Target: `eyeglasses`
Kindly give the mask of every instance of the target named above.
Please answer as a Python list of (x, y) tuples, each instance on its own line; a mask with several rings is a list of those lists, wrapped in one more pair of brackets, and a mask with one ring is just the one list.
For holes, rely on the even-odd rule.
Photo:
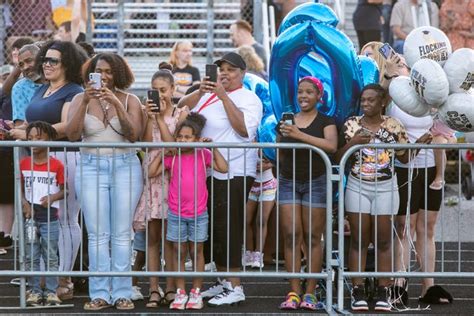
[(42, 61), (43, 66), (44, 65), (49, 64), (51, 66), (57, 66), (61, 61), (61, 59), (52, 57), (44, 57)]

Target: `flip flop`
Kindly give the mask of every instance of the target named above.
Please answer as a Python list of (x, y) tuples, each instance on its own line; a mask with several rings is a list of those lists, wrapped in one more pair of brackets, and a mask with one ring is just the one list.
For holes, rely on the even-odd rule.
[[(150, 292), (149, 299), (146, 305), (147, 308), (157, 308), (159, 307), (164, 295), (163, 290), (160, 288), (157, 289), (159, 290), (154, 290)], [(153, 294), (156, 294), (158, 297), (158, 299), (153, 300), (151, 298)]]
[(445, 183), (445, 181), (441, 180), (437, 181), (433, 181), (429, 186), (430, 189), (435, 190), (440, 190), (444, 187)]

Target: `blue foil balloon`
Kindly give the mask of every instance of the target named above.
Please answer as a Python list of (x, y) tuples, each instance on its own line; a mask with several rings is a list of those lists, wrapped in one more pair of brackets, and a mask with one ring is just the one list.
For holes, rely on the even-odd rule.
[[(337, 104), (336, 105), (333, 93), (333, 88), (331, 72), (329, 65), (322, 57), (317, 55), (313, 53), (310, 53), (303, 57), (298, 67), (298, 81), (302, 78), (306, 76), (311, 76), (316, 77), (322, 81), (324, 89), (324, 93), (321, 99), (323, 101), (317, 104), (318, 111), (320, 111), (326, 115), (330, 116), (334, 116)], [(294, 97), (294, 104), (297, 104), (296, 93)]]
[[(263, 118), (257, 130), (257, 141), (260, 143), (276, 143), (276, 127), (278, 122), (274, 115), (272, 114)], [(264, 148), (262, 151), (264, 156), (268, 159), (273, 163), (277, 162), (276, 161), (276, 148)]]
[(336, 27), (339, 21), (335, 12), (329, 7), (323, 4), (317, 3), (313, 3), (309, 2), (300, 5), (296, 7), (288, 13), (282, 21), (278, 30), (278, 34), (282, 34), (286, 30), (292, 26), (308, 21), (314, 21), (322, 23)]
[(335, 101), (332, 109), (337, 125), (341, 126), (347, 117), (358, 113), (356, 106), (357, 97), (361, 90), (363, 83), (361, 68), (352, 43), (347, 36), (332, 26), (311, 21), (307, 21), (290, 27), (277, 38), (272, 49), (270, 64), (270, 94), (274, 111), (277, 119), (281, 118), (281, 113), (286, 111), (297, 112), (298, 108), (295, 98), (298, 80), (298, 66), (304, 57), (310, 52), (314, 52), (324, 58), (330, 68)]
[(268, 82), (256, 75), (250, 73), (246, 73), (243, 82), (243, 86), (247, 89), (254, 92), (258, 96), (261, 101), (263, 105), (263, 118), (269, 115), (274, 114), (273, 109), (271, 102)]
[(379, 71), (377, 63), (371, 58), (368, 57), (364, 55), (359, 55), (358, 57), (360, 61), (360, 63), (363, 79), (363, 86), (374, 83), (378, 83), (379, 81)]

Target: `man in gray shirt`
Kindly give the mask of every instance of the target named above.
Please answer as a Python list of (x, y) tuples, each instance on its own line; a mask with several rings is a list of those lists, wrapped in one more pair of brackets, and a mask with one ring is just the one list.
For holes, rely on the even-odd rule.
[(233, 43), (236, 48), (246, 45), (252, 46), (255, 50), (256, 54), (261, 58), (265, 66), (265, 69), (267, 69), (267, 61), (266, 52), (264, 48), (261, 44), (256, 41), (252, 34), (252, 26), (246, 21), (242, 20), (238, 20), (232, 24), (229, 29), (230, 33), (230, 37)]

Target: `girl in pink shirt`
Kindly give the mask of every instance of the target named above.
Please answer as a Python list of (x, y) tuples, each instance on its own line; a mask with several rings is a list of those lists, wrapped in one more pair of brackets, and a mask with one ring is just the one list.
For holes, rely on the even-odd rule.
[[(219, 151), (215, 148), (211, 151), (204, 148), (180, 148), (173, 156), (157, 157), (149, 165), (149, 176), (157, 176), (162, 172), (163, 168), (170, 171), (170, 181), (168, 195), (168, 204), (169, 208), (167, 232), (166, 238), (173, 243), (173, 267), (179, 267), (179, 271), (185, 271), (184, 265), (188, 247), (181, 244), (189, 241), (189, 250), (195, 264), (194, 271), (204, 271), (204, 262), (203, 243), (207, 240), (208, 224), (207, 203), (208, 193), (206, 185), (206, 168), (212, 165), (216, 171), (223, 173), (228, 172), (228, 164)], [(170, 305), (170, 309), (201, 309), (203, 305), (200, 290), (202, 286), (202, 278), (194, 278), (193, 283), (193, 288), (188, 296), (185, 289), (185, 278), (176, 278), (177, 293), (175, 299)], [(175, 134), (176, 142), (210, 142), (210, 139), (200, 137), (206, 121), (205, 117), (196, 113), (190, 113), (184, 122), (178, 125)]]

